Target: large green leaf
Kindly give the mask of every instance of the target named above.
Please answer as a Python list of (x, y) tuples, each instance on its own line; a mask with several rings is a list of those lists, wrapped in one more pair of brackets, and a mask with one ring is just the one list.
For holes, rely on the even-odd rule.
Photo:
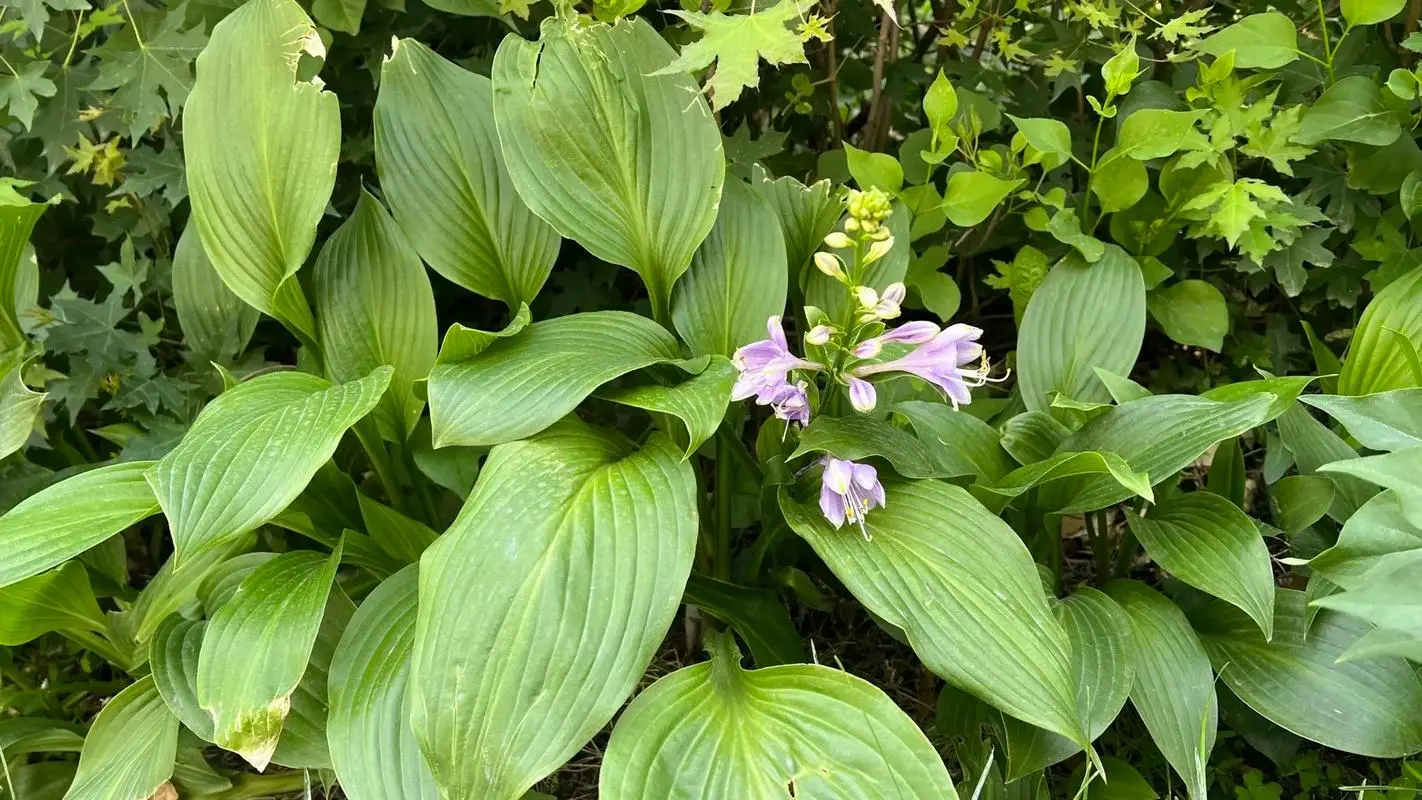
[(1155, 500), (1148, 474), (1133, 471), (1121, 456), (1111, 452), (1060, 452), (1043, 460), (1015, 469), (996, 482), (980, 484), (983, 490), (1007, 497), (1015, 497), (1036, 486), (1056, 480), (1081, 475), (1106, 475), (1131, 493), (1151, 501)]
[(1305, 403), (1320, 409), (1340, 422), (1363, 447), (1381, 451), (1395, 451), (1422, 445), (1422, 388), (1389, 390), (1360, 396), (1310, 395), (1299, 398)]
[(0, 588), (43, 572), (76, 556), (134, 524), (158, 512), (159, 505), (144, 476), (154, 462), (129, 462), (102, 467), (78, 474), (28, 497), (0, 518), (0, 551), (5, 555), (0, 561)]
[(0, 589), (0, 646), (17, 646), (51, 631), (101, 632), (106, 630), (105, 618), (97, 603), (85, 569), (79, 562), (71, 561), (54, 570), (31, 577)]
[(496, 53), (492, 73), (496, 101), (494, 109), (504, 158), (517, 191), (536, 214), (598, 258), (634, 269), (647, 285), (655, 317), (666, 319), (673, 284), (687, 269), (699, 244), (713, 227), (724, 175), (721, 138), (704, 99), (689, 74), (653, 74), (671, 62), (676, 53), (642, 18), (626, 18), (612, 25), (582, 23), (556, 15), (544, 21), (538, 43), (508, 35)]
[(839, 458), (857, 461), (872, 457), (882, 458), (889, 462), (897, 473), (907, 478), (926, 478), (949, 477), (965, 474), (956, 467), (941, 462), (936, 451), (913, 434), (881, 420), (861, 415), (846, 417), (818, 417), (801, 433), (800, 442), (790, 458), (794, 459), (810, 453), (823, 453)]
[(1297, 36), (1294, 23), (1286, 14), (1271, 12), (1250, 15), (1204, 39), (1195, 45), (1195, 50), (1219, 58), (1233, 51), (1235, 67), (1247, 69), (1278, 69), (1298, 59)]
[(1390, 571), (1370, 574), (1366, 582), (1354, 589), (1309, 599), (1313, 609), (1322, 608), (1336, 610), (1361, 619), (1379, 627), (1415, 635), (1422, 627), (1422, 586), (1418, 583), (1415, 567), (1405, 565)]
[(351, 621), (332, 661), (329, 679), (330, 717), (328, 723), (331, 758), (343, 791), (352, 800), (438, 800), (432, 774), (422, 758), (409, 723), (407, 697), (416, 624), (418, 569), (413, 565), (386, 579), (365, 599)]
[(260, 316), (256, 308), (246, 303), (229, 289), (205, 253), (196, 224), (189, 223), (184, 229), (173, 257), (172, 272), (173, 303), (188, 347), (206, 360), (229, 363), (246, 349)]
[(178, 446), (155, 464), (146, 475), (170, 523), (177, 567), (203, 549), (231, 541), (271, 520), (300, 495), (320, 467), (332, 456), (344, 432), (376, 405), (390, 378), (390, 367), (381, 367), (363, 379), (333, 386), (315, 376), (294, 371), (262, 375), (226, 391), (206, 406)]
[(1410, 524), (1404, 516), (1397, 493), (1386, 491), (1373, 497), (1346, 521), (1335, 545), (1314, 558), (1309, 565), (1315, 573), (1346, 589), (1364, 588), (1374, 577), (1389, 573), (1422, 560), (1422, 529)]
[(419, 254), (440, 274), (473, 292), (504, 301), (512, 311), (533, 300), (544, 283), (557, 256), (560, 240), (553, 228), (533, 213), (519, 196), (500, 153), (491, 81), (445, 60), (415, 39), (396, 39), (382, 67), (379, 92), (374, 109), (376, 164), (383, 190), (395, 216)]
[(535, 438), (494, 447), (473, 493), (452, 526), (422, 557), (411, 700), (411, 726), (443, 796), (449, 800), (512, 800), (565, 761), (610, 720), (640, 679), (677, 611), (694, 555), (697, 525), (697, 489), (692, 470), (668, 439), (655, 435), (639, 450), (619, 434), (569, 419)]
[(687, 459), (716, 432), (726, 414), (737, 371), (729, 359), (718, 355), (699, 358), (680, 363), (677, 368), (663, 366), (662, 371), (682, 379), (674, 382), (634, 381), (598, 393), (599, 397), (656, 413), (670, 415), (680, 420), (684, 428), (685, 436), (679, 431), (668, 431), (682, 446)]
[(23, 381), (23, 367), (16, 366), (0, 377), (0, 458), (6, 457), (22, 448), (35, 430), (36, 422), (40, 417), (47, 394), (30, 390)]
[(64, 798), (68, 800), (149, 800), (173, 773), (179, 730), (179, 720), (166, 706), (151, 677), (145, 677), (127, 687), (106, 704), (99, 713), (84, 743), (77, 772)]
[(813, 502), (802, 504), (783, 491), (779, 503), (789, 525), (806, 540), (859, 600), (872, 612), (905, 632), (912, 647), (931, 670), (1011, 715), (1085, 745), (1085, 727), (1077, 709), (1072, 677), (1071, 649), (1061, 625), (1052, 617), (1032, 558), (1017, 534), (961, 488), (936, 481), (885, 480), (887, 504), (867, 515), (865, 537), (856, 529), (834, 529)]
[(1281, 479), (1271, 487), (1270, 492), (1275, 512), (1275, 524), (1290, 535), (1296, 534), (1310, 526), (1327, 514), (1334, 501), (1336, 490), (1331, 478), (1321, 475), (1292, 475)]
[(957, 800), (952, 780), (933, 746), (908, 716), (879, 688), (845, 672), (821, 665), (795, 664), (748, 671), (739, 666), (740, 655), (729, 632), (715, 636), (713, 661), (677, 670), (641, 693), (620, 718), (609, 742), (599, 777), (599, 795), (607, 800), (643, 800), (647, 798), (770, 798), (775, 797), (873, 799), (888, 797)]
[(807, 187), (789, 175), (773, 180), (758, 164), (753, 170), (753, 185), (774, 210), (779, 220), (785, 248), (790, 286), (801, 286), (800, 277), (811, 261), (814, 252), (821, 248), (824, 237), (834, 230), (843, 210), (839, 197), (829, 180), (821, 180)]
[(292, 700), (292, 696), (305, 673), (319, 630), (340, 557), (339, 549), (330, 556), (308, 551), (295, 551), (278, 556), (257, 567), (241, 583), (236, 594), (214, 614), (207, 627), (200, 650), (195, 687), (200, 706), (213, 717), (215, 743), (240, 755), (258, 769), (265, 769), (277, 747)]
[[(26, 340), (17, 315), (20, 262), (35, 225), (50, 204), (31, 202), (17, 192), (13, 183), (8, 181), (0, 185), (0, 363), (12, 368), (18, 361), (18, 356)], [(52, 202), (59, 202), (57, 195)]]
[(893, 411), (908, 420), (920, 440), (936, 451), (935, 455), (938, 461), (955, 474), (972, 474), (981, 483), (995, 482), (1011, 471), (1014, 466), (1010, 457), (1001, 444), (1001, 436), (993, 427), (971, 415), (956, 410), (945, 404), (925, 401), (908, 401), (895, 405)]
[(716, 224), (698, 249), (686, 274), (678, 281), (672, 295), (672, 316), (676, 329), (695, 355), (718, 354), (730, 358), (738, 347), (764, 338), (767, 318), (784, 313), (788, 280), (784, 241), (774, 213), (758, 192), (734, 177), (725, 183)]
[(159, 625), (151, 640), (149, 657), (155, 686), (165, 702), (188, 730), (205, 741), (212, 741), (215, 735), (212, 717), (198, 703), (196, 689), (197, 666), (207, 621), (185, 619), (177, 614), (172, 614)]
[(803, 662), (807, 660), (800, 637), (784, 605), (774, 592), (764, 589), (746, 587), (693, 572), (690, 576), (684, 594), (685, 601), (730, 624), (747, 644), (757, 666), (764, 667)]
[[(1157, 395), (1121, 404), (1089, 422), (1060, 445), (1059, 452), (1101, 451), (1118, 453), (1134, 471), (1146, 473), (1153, 484), (1169, 479), (1196, 459), (1217, 442), (1234, 437), (1263, 423), (1267, 417), (1275, 396), (1267, 393), (1232, 402), (1221, 402), (1185, 395)], [(1132, 493), (1107, 475), (1061, 483), (1069, 500), (1059, 506), (1065, 513), (1103, 508), (1127, 498)]]
[(435, 361), (438, 335), (433, 292), (423, 266), (400, 228), (369, 193), (362, 191), (354, 213), (325, 243), (313, 269), (312, 284), (327, 373), (335, 383), (357, 380), (385, 364), (393, 368), (390, 384), (371, 415), (382, 436), (401, 443), (411, 434), (425, 404), (414, 392), (413, 383), (426, 378)]
[(1422, 750), (1422, 682), (1408, 663), (1401, 658), (1385, 656), (1338, 663), (1339, 657), (1370, 630), (1366, 622), (1324, 610), (1308, 625), (1304, 593), (1294, 590), (1278, 589), (1273, 642), (1265, 642), (1254, 625), (1231, 607), (1219, 604), (1208, 607), (1195, 617), (1204, 645), (1220, 668), (1220, 678), (1241, 700), (1274, 723), (1301, 736), (1339, 750), (1380, 758), (1402, 757)]
[(1417, 386), (1417, 380), (1409, 361), (1406, 339), (1415, 348), (1422, 348), (1422, 266), (1390, 283), (1368, 304), (1356, 328), (1338, 383), (1338, 394), (1361, 395)]
[(1379, 147), (1389, 144), (1398, 138), (1402, 131), (1394, 112), (1385, 101), (1379, 84), (1371, 78), (1363, 75), (1352, 75), (1343, 78), (1329, 87), (1307, 110), (1292, 141), (1304, 145), (1313, 145), (1330, 140), (1353, 142)]
[(1143, 516), (1127, 513), (1128, 525), (1156, 564), (1186, 583), (1231, 603), (1243, 610), (1257, 623), (1267, 639), (1272, 637), (1274, 588), (1272, 564), (1268, 549), (1254, 522), (1227, 498), (1208, 492), (1195, 492), (1172, 497)]
[[(1292, 455), (1300, 475), (1311, 475), (1318, 472), (1326, 465), (1334, 462), (1355, 459), (1358, 454), (1348, 443), (1320, 422), (1301, 405), (1295, 403), (1289, 410), (1278, 418), (1277, 424), (1283, 444)], [(1376, 489), (1357, 477), (1339, 472), (1327, 475), (1337, 489), (1328, 514), (1339, 522), (1345, 521), (1376, 493)]]
[(295, 769), (328, 770), (332, 768), (327, 731), (328, 704), (327, 685), (332, 658), (346, 628), (357, 609), (337, 583), (330, 591), (305, 671), (291, 697), (291, 707), (276, 750), (271, 762)]
[(1318, 471), (1329, 474), (1343, 474), (1395, 491), (1405, 517), (1412, 525), (1422, 527), (1422, 444), (1406, 450), (1359, 458), (1335, 461), (1321, 466)]
[(250, 0), (218, 23), (197, 62), (196, 79), (183, 111), (184, 156), (193, 214), (205, 253), (224, 282), (242, 300), (281, 321), (309, 343), (316, 339), (311, 311), (295, 276), (308, 254), (334, 185), (340, 142), (340, 118), (337, 97), (321, 87), (319, 80), (298, 80), (297, 68), (303, 54), (324, 58), (324, 46), (310, 18), (295, 0)]
[[(1075, 400), (1105, 402), (1112, 398), (1095, 374), (1096, 367), (1120, 374), (1129, 372), (1138, 357), (1145, 330), (1146, 298), (1142, 274), (1138, 264), (1119, 248), (1109, 248), (1101, 259), (1090, 265), (1074, 254), (1060, 261), (1048, 274), (1032, 297), (1023, 316), (1018, 349), (1018, 386), (1028, 410), (1047, 411), (1051, 392), (1055, 391)], [(1103, 314), (1083, 314), (1083, 307), (1102, 308)]]
[(515, 335), (494, 342), (470, 358), (448, 357), (443, 351), (428, 381), (433, 442), (437, 448), (452, 445), (495, 445), (538, 433), (568, 413), (599, 386), (633, 370), (680, 358), (676, 338), (648, 318), (618, 310), (571, 315), (533, 324)]
[(1218, 721), (1217, 697), (1209, 658), (1184, 613), (1169, 600), (1142, 583), (1120, 580), (1109, 583), (1105, 590), (1129, 615), (1134, 638), (1135, 681), (1129, 697), (1156, 745), (1183, 780), (1191, 800), (1206, 800), (1206, 761), (1215, 743)]

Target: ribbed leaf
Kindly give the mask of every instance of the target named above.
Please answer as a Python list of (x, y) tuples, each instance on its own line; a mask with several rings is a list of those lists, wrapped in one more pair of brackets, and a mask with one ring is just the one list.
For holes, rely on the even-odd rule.
[(1345, 589), (1355, 589), (1367, 586), (1373, 576), (1379, 576), (1422, 561), (1422, 529), (1410, 524), (1404, 516), (1398, 497), (1394, 492), (1386, 491), (1375, 496), (1360, 508), (1344, 525), (1335, 545), (1314, 558), (1309, 564), (1314, 573)]
[(85, 632), (106, 630), (105, 619), (94, 596), (85, 568), (79, 562), (68, 562), (57, 569), (28, 578), (0, 589), (0, 646), (17, 646), (49, 632), (72, 630)]
[(808, 661), (801, 639), (784, 605), (772, 590), (741, 586), (694, 572), (690, 575), (684, 595), (684, 601), (730, 624), (746, 643), (757, 666), (764, 667)]
[(1338, 383), (1338, 393), (1342, 395), (1364, 395), (1417, 386), (1417, 379), (1410, 365), (1406, 349), (1409, 342), (1416, 348), (1422, 343), (1422, 266), (1391, 282), (1369, 302), (1354, 332)]
[(328, 676), (333, 656), (347, 626), (358, 609), (336, 583), (330, 591), (306, 669), (291, 697), (291, 707), (276, 750), (272, 757), (273, 763), (296, 769), (330, 770), (332, 766), (327, 740), (328, 695), (327, 690)]
[(446, 800), (512, 800), (565, 761), (611, 718), (641, 677), (678, 608), (694, 554), (697, 523), (696, 483), (692, 470), (668, 440), (655, 435), (639, 450), (622, 436), (569, 419), (535, 438), (494, 448), (475, 489), (451, 528), (421, 558), (419, 611), (413, 665), (411, 728)]
[(335, 383), (357, 380), (385, 364), (393, 368), (389, 386), (372, 413), (372, 420), (384, 438), (402, 443), (411, 433), (425, 405), (413, 392), (413, 383), (426, 378), (435, 361), (438, 335), (433, 294), (427, 274), (404, 234), (369, 192), (362, 192), (354, 213), (325, 243), (313, 269), (312, 284), (327, 373)]
[(0, 459), (21, 449), (34, 431), (47, 394), (30, 390), (23, 381), (21, 367), (17, 366), (0, 378)]
[(439, 800), (433, 777), (422, 758), (409, 723), (407, 697), (416, 624), (418, 571), (413, 565), (383, 581), (360, 605), (336, 651), (329, 677), (330, 714), (328, 724), (331, 758), (343, 792), (352, 800)]
[(206, 621), (185, 619), (174, 613), (160, 624), (151, 641), (149, 654), (155, 686), (166, 704), (188, 730), (205, 741), (211, 742), (215, 735), (212, 717), (202, 709), (197, 699), (196, 684), (198, 659), (207, 625)]
[[(1277, 424), (1283, 444), (1293, 456), (1300, 474), (1308, 475), (1319, 471), (1324, 465), (1337, 461), (1357, 458), (1357, 452), (1339, 436), (1316, 419), (1302, 406), (1296, 404), (1278, 418)], [(1330, 517), (1340, 522), (1346, 521), (1376, 493), (1376, 489), (1357, 477), (1342, 473), (1334, 473), (1325, 476), (1335, 483), (1336, 492), (1328, 513)]]
[(154, 462), (128, 462), (98, 468), (76, 475), (28, 497), (0, 518), (0, 551), (5, 555), (0, 561), (0, 587), (7, 586), (63, 563), (138, 522), (158, 512), (159, 505), (143, 475)]
[(1422, 445), (1422, 389), (1400, 389), (1355, 397), (1328, 395), (1311, 395), (1300, 398), (1303, 402), (1320, 409), (1340, 422), (1363, 447), (1383, 451), (1395, 451)]
[(308, 304), (295, 277), (308, 254), (333, 187), (340, 144), (340, 122), (337, 96), (322, 89), (319, 80), (298, 80), (296, 71), (303, 54), (324, 58), (324, 47), (312, 22), (295, 0), (249, 0), (218, 23), (196, 64), (196, 79), (183, 111), (184, 156), (193, 214), (204, 250), (226, 285), (247, 303), (276, 318), (310, 343), (316, 333)]
[(676, 338), (649, 319), (619, 310), (570, 315), (534, 324), (508, 338), (499, 339), (472, 356), (442, 352), (427, 384), (434, 446), (500, 444), (536, 434), (567, 414), (599, 386), (621, 375), (654, 364), (680, 359)]
[(782, 490), (779, 503), (789, 525), (806, 540), (859, 600), (875, 614), (904, 631), (917, 654), (931, 670), (1011, 715), (1085, 745), (1085, 726), (1078, 713), (1072, 679), (1071, 649), (1062, 626), (1053, 619), (1031, 556), (1017, 534), (961, 488), (936, 481), (885, 480), (887, 505), (867, 515), (867, 541), (856, 529), (835, 530), (813, 502), (799, 503)]
[(827, 797), (870, 800), (887, 797), (945, 800), (958, 798), (949, 774), (928, 739), (888, 696), (866, 681), (830, 667), (809, 664), (789, 665), (746, 671), (739, 665), (740, 655), (729, 632), (717, 635), (713, 661), (681, 669), (657, 681), (631, 704), (614, 729), (600, 773), (599, 795), (606, 800), (643, 800), (647, 798), (718, 798)]
[(366, 528), (375, 544), (397, 562), (402, 565), (415, 563), (426, 548), (436, 540), (438, 534), (422, 523), (365, 496), (359, 495), (359, 506)]
[[(1097, 451), (1118, 453), (1134, 471), (1146, 473), (1153, 484), (1169, 479), (1196, 459), (1217, 442), (1234, 437), (1263, 423), (1268, 417), (1274, 395), (1263, 394), (1232, 402), (1220, 402), (1184, 395), (1156, 395), (1116, 406), (1088, 423), (1059, 446), (1059, 452)], [(1060, 509), (1065, 513), (1103, 508), (1130, 497), (1131, 490), (1123, 488), (1111, 477), (1104, 476), (1061, 484), (1071, 487), (1070, 500)]]
[[(1043, 411), (1049, 407), (1052, 390), (1078, 401), (1109, 401), (1111, 396), (1094, 372), (1095, 367), (1126, 375), (1135, 364), (1145, 332), (1146, 300), (1144, 282), (1139, 265), (1122, 250), (1113, 247), (1098, 261), (1089, 264), (1074, 253), (1055, 265), (1034, 293), (1023, 316), (1018, 347), (1018, 386), (1028, 410)], [(1084, 308), (1102, 308), (1102, 314), (1082, 314)]]
[(376, 161), (382, 188), (394, 214), (421, 257), (446, 278), (477, 293), (506, 302), (511, 310), (532, 301), (548, 276), (558, 252), (560, 240), (553, 228), (533, 214), (517, 194), (499, 149), (491, 80), (456, 66), (414, 39), (396, 39), (381, 69), (380, 87), (374, 110)]
[(1075, 476), (1103, 474), (1108, 476), (1123, 488), (1149, 501), (1154, 501), (1149, 475), (1132, 471), (1129, 464), (1114, 452), (1086, 452), (1064, 452), (1014, 470), (993, 484), (982, 484), (983, 490), (1008, 497), (1015, 497), (1032, 488), (1051, 481)]
[(661, 414), (668, 414), (680, 420), (685, 431), (668, 431), (683, 446), (684, 456), (688, 458), (715, 433), (726, 413), (737, 371), (728, 358), (718, 355), (693, 359), (679, 364), (680, 369), (663, 368), (668, 375), (679, 377), (680, 381), (665, 383), (640, 381), (624, 384), (612, 389), (598, 392), (599, 397)]
[(1274, 502), (1275, 521), (1279, 528), (1292, 535), (1302, 531), (1326, 515), (1334, 500), (1336, 489), (1330, 478), (1322, 475), (1292, 475), (1281, 479), (1270, 487), (1271, 498)]
[(494, 112), (505, 162), (520, 196), (536, 214), (598, 258), (634, 269), (646, 283), (655, 317), (666, 319), (672, 286), (687, 269), (699, 244), (713, 227), (725, 174), (720, 134), (696, 83), (687, 74), (653, 75), (674, 59), (676, 53), (643, 18), (626, 18), (611, 26), (551, 17), (544, 21), (538, 43), (507, 36), (496, 53), (492, 73), (495, 96)]
[(1391, 655), (1336, 664), (1340, 656), (1370, 630), (1366, 623), (1331, 611), (1320, 612), (1310, 627), (1306, 625), (1307, 611), (1303, 592), (1280, 588), (1277, 599), (1273, 642), (1265, 642), (1251, 623), (1232, 608), (1217, 603), (1196, 616), (1203, 643), (1220, 669), (1220, 677), (1244, 703), (1276, 724), (1303, 737), (1340, 750), (1380, 758), (1402, 757), (1422, 750), (1422, 683), (1408, 662)]
[(1422, 630), (1422, 586), (1418, 582), (1415, 568), (1408, 565), (1385, 572), (1380, 571), (1368, 576), (1368, 580), (1356, 588), (1309, 599), (1311, 607), (1333, 609), (1361, 619), (1380, 627), (1414, 634)]
[(944, 404), (924, 401), (908, 401), (895, 405), (893, 411), (908, 420), (919, 439), (936, 450), (936, 459), (957, 474), (972, 474), (981, 484), (999, 480), (1014, 468), (1012, 460), (1000, 444), (1001, 438), (996, 429), (973, 416), (959, 412)]
[(753, 167), (753, 185), (770, 204), (779, 220), (785, 248), (790, 287), (801, 286), (800, 277), (811, 261), (814, 252), (821, 248), (823, 238), (833, 231), (843, 211), (843, 207), (838, 194), (829, 180), (822, 180), (808, 186), (789, 176), (773, 179), (760, 165)]
[(1109, 583), (1105, 590), (1130, 616), (1134, 642), (1135, 681), (1129, 697), (1159, 749), (1184, 781), (1191, 800), (1205, 800), (1207, 775), (1205, 764), (1215, 742), (1218, 723), (1217, 697), (1209, 658), (1184, 613), (1168, 599), (1142, 583), (1120, 580)]
[(282, 372), (260, 376), (230, 389), (207, 405), (177, 447), (154, 465), (146, 475), (168, 519), (175, 546), (174, 560), (178, 569), (197, 552), (233, 540), (271, 520), (299, 495), (322, 465), (331, 457), (345, 431), (375, 406), (390, 379), (390, 368), (382, 367), (363, 379), (334, 386), (306, 373)]
[(937, 451), (911, 433), (871, 417), (857, 415), (848, 417), (818, 417), (801, 433), (800, 442), (790, 459), (813, 453), (825, 453), (841, 459), (858, 460), (874, 457), (886, 459), (901, 476), (912, 478), (951, 477), (964, 474), (956, 468), (940, 462)]
[(1149, 555), (1159, 566), (1186, 583), (1239, 607), (1256, 622), (1267, 638), (1272, 638), (1274, 588), (1272, 564), (1268, 550), (1258, 529), (1248, 516), (1226, 498), (1206, 491), (1172, 497), (1143, 516), (1127, 513), (1129, 526)]
[[(0, 192), (0, 362), (10, 366), (26, 340), (17, 316), (17, 288), (21, 257), (28, 243), (34, 226), (50, 204), (27, 201), (9, 186), (8, 191)], [(57, 195), (52, 202), (59, 202)]]
[(296, 551), (278, 556), (258, 567), (242, 581), (236, 594), (214, 614), (203, 637), (196, 679), (197, 698), (202, 708), (214, 718), (214, 742), (241, 755), (260, 770), (265, 768), (274, 753), (296, 689), (305, 673), (321, 623), (340, 555), (339, 550), (330, 556), (308, 551)]
[(755, 190), (734, 177), (725, 183), (716, 224), (698, 249), (686, 274), (677, 282), (672, 295), (672, 316), (676, 329), (695, 355), (719, 354), (730, 358), (738, 347), (764, 338), (767, 317), (784, 314), (788, 282), (785, 249), (780, 227), (770, 206)]
[(96, 718), (84, 743), (77, 771), (64, 800), (148, 800), (173, 773), (179, 730), (179, 719), (169, 711), (150, 677), (145, 677), (127, 687), (105, 705)]
[(1331, 462), (1318, 468), (1321, 473), (1347, 475), (1394, 491), (1401, 505), (1404, 516), (1412, 525), (1422, 527), (1422, 446), (1415, 446), (1409, 449), (1384, 454)]
[(1029, 411), (1015, 415), (1004, 423), (1001, 441), (1002, 446), (1019, 464), (1028, 465), (1049, 459), (1073, 431), (1057, 420), (1047, 411)]
[(196, 224), (189, 223), (184, 229), (173, 256), (172, 273), (173, 303), (188, 347), (206, 360), (227, 363), (246, 349), (260, 316), (256, 308), (246, 303), (229, 289), (205, 253)]

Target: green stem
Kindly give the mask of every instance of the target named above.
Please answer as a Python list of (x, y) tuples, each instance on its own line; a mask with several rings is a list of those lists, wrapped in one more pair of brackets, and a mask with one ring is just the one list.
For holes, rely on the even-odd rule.
[(1324, 65), (1328, 72), (1330, 84), (1336, 82), (1333, 64), (1334, 54), (1330, 46), (1330, 41), (1327, 29), (1326, 11), (1323, 0), (1316, 0), (1319, 19), (1321, 40), (1326, 61)]
[(303, 791), (309, 782), (304, 772), (293, 772), (273, 775), (259, 775), (245, 774), (240, 776), (231, 788), (215, 793), (195, 796), (195, 800), (254, 800)]
[(391, 506), (403, 512), (407, 510), (403, 489), (395, 478), (395, 472), (393, 464), (382, 440), (372, 427), (362, 422), (355, 425), (353, 429), (359, 441), (366, 453), (377, 478), (385, 489)]
[[(1098, 164), (1099, 144), (1105, 119), (1103, 115), (1098, 114), (1098, 120), (1092, 145), (1091, 166), (1088, 171), (1088, 178), (1082, 202), (1082, 222), (1088, 234), (1095, 229), (1095, 221), (1089, 226), (1085, 226), (1087, 216), (1091, 206), (1091, 190)], [(1111, 98), (1109, 94), (1105, 102), (1109, 105)]]
[(1093, 511), (1086, 514), (1084, 519), (1095, 563), (1097, 582), (1102, 583), (1111, 577), (1112, 562), (1111, 557), (1110, 544), (1104, 511)]
[(59, 632), (64, 636), (82, 647), (91, 651), (103, 658), (110, 663), (127, 671), (132, 665), (133, 658), (131, 654), (122, 653), (116, 646), (101, 636), (90, 632), (75, 629)]
[(396, 478), (404, 484), (414, 488), (415, 499), (423, 516), (423, 521), (432, 528), (438, 530), (440, 526), (437, 509), (429, 492), (427, 484), (414, 461), (412, 451), (398, 444), (392, 444), (394, 452), (392, 460), (397, 473)]
[(727, 581), (731, 580), (732, 566), (732, 546), (731, 525), (733, 469), (731, 444), (727, 438), (730, 434), (723, 428), (716, 437), (715, 469), (716, 475), (714, 488), (715, 494), (715, 550), (713, 562), (716, 577)]

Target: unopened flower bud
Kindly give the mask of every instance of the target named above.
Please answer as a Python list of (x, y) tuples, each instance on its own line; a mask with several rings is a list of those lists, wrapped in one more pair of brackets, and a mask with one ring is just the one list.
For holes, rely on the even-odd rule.
[(853, 407), (861, 413), (867, 413), (874, 410), (877, 400), (875, 387), (867, 381), (849, 375), (848, 380), (850, 401)]
[(817, 346), (824, 346), (829, 340), (833, 332), (829, 325), (816, 325), (805, 335), (805, 340), (807, 344)]
[(858, 219), (854, 217), (849, 217), (845, 222), (844, 227), (846, 232), (851, 233), (857, 232), (859, 230), (860, 226)]
[(840, 259), (831, 253), (822, 251), (814, 254), (814, 261), (817, 268), (826, 275), (837, 280), (844, 280), (846, 276)]
[(848, 248), (853, 246), (853, 242), (845, 233), (836, 231), (825, 237), (824, 244), (830, 248), (839, 249)]
[(864, 264), (871, 264), (877, 261), (887, 254), (894, 244), (894, 239), (890, 236), (882, 240), (873, 242), (864, 260)]
[(888, 287), (883, 295), (873, 307), (874, 316), (880, 320), (886, 320), (893, 319), (899, 316), (901, 312), (900, 306), (906, 297), (906, 286), (901, 282), (896, 282)]
[(861, 359), (874, 358), (882, 351), (882, 340), (877, 337), (867, 339), (857, 345), (852, 351), (853, 356)]
[(866, 310), (871, 310), (879, 301), (878, 293), (871, 287), (866, 286), (862, 286), (855, 289), (855, 294), (861, 309)]

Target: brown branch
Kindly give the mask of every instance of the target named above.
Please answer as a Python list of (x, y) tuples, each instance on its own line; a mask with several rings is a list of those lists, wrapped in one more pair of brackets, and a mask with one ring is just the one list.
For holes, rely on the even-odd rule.
[(895, 59), (898, 40), (898, 26), (895, 14), (885, 11), (881, 16), (879, 34), (872, 76), (873, 89), (861, 144), (864, 149), (877, 152), (889, 127), (887, 121), (891, 116), (891, 104), (884, 89), (885, 62)]
[(844, 137), (844, 123), (840, 114), (839, 99), (837, 42), (835, 35), (834, 20), (838, 2), (834, 2), (826, 10), (826, 29), (830, 36), (830, 40), (824, 43), (826, 56), (832, 125), (835, 148), (842, 148)]
[[(1403, 41), (1418, 29), (1419, 15), (1422, 11), (1422, 0), (1409, 0), (1406, 12), (1404, 27)], [(1403, 60), (1405, 64), (1410, 64), (1416, 54), (1409, 50), (1405, 50), (1403, 54)]]

